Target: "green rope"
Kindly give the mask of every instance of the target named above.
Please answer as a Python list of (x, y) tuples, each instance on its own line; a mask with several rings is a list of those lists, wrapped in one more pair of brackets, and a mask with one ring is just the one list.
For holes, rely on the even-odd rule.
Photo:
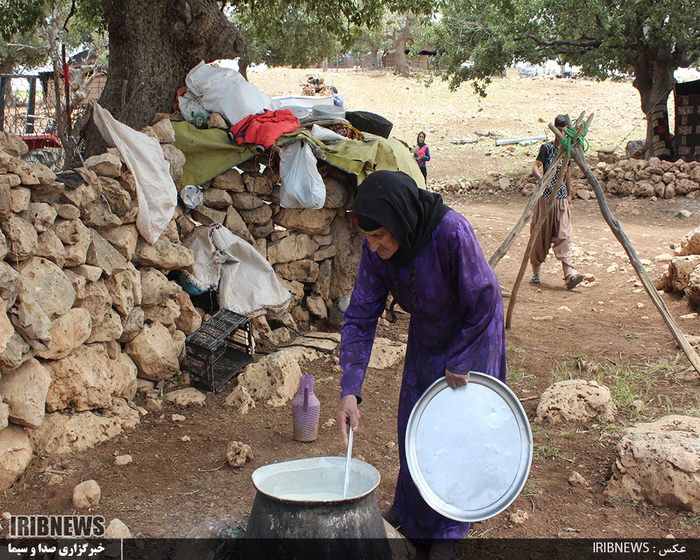
[(577, 131), (573, 128), (569, 128), (565, 129), (564, 133), (564, 137), (561, 141), (561, 145), (565, 148), (570, 160), (571, 158), (571, 148), (577, 143), (582, 143), (584, 152), (588, 150), (589, 144), (585, 137), (588, 131), (588, 126), (586, 122), (584, 122), (584, 129), (576, 140), (574, 141)]

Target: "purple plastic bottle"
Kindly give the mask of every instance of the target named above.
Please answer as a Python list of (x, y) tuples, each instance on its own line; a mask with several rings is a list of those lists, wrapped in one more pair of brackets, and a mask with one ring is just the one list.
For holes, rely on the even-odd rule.
[(303, 442), (310, 442), (317, 439), (318, 429), (320, 414), (320, 400), (313, 394), (314, 378), (312, 375), (303, 375), (299, 378), (300, 390), (292, 402), (293, 435), (293, 439)]

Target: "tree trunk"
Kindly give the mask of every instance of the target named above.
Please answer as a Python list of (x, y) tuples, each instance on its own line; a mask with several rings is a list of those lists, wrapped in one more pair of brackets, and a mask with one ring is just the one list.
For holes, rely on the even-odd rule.
[(378, 68), (378, 46), (371, 44), (370, 59), (370, 68)]
[(646, 116), (647, 124), (645, 147), (647, 157), (653, 156), (653, 125), (652, 112), (655, 106), (660, 105), (667, 107), (667, 101), (675, 83), (674, 72), (679, 65), (675, 55), (662, 45), (651, 51), (640, 51), (637, 58), (632, 61), (635, 73), (635, 78), (632, 86), (639, 91), (642, 110)]
[[(109, 75), (98, 103), (116, 117), (136, 130), (151, 124), (156, 112), (171, 112), (177, 89), (183, 85), (187, 73), (202, 60), (209, 62), (221, 58), (235, 58), (244, 50), (244, 41), (238, 29), (230, 23), (219, 9), (216, 0), (105, 0), (105, 12), (109, 34)], [(92, 121), (84, 135), (86, 156), (103, 152), (105, 145)]]
[(402, 76), (409, 76), (410, 72), (408, 68), (407, 59), (405, 52), (406, 42), (404, 38), (401, 36), (396, 40), (395, 45), (396, 63), (395, 74)]

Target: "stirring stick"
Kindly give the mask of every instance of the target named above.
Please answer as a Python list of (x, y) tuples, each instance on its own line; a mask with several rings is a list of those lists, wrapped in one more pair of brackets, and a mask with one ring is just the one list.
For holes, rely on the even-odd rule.
[(344, 500), (347, 496), (349, 482), (350, 464), (352, 452), (353, 438), (353, 434), (354, 430), (350, 426), (349, 433), (349, 437), (348, 442), (346, 462), (345, 470), (344, 485), (343, 498)]

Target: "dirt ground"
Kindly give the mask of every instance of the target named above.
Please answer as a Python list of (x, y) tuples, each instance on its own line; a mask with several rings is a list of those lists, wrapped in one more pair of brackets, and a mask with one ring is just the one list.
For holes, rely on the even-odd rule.
[[(543, 283), (537, 287), (524, 282), (519, 291), (511, 328), (506, 331), (508, 354), (508, 384), (522, 402), (534, 435), (534, 455), (530, 476), (521, 494), (507, 510), (486, 521), (473, 524), (470, 537), (658, 538), (668, 536), (692, 538), (700, 537), (700, 516), (678, 509), (607, 499), (602, 495), (615, 458), (615, 446), (624, 427), (671, 413), (700, 415), (700, 380), (680, 351), (593, 201), (575, 200), (572, 211), (577, 268), (594, 276), (575, 290), (566, 291), (556, 259), (543, 265)], [(6, 493), (0, 510), (20, 514), (69, 514), (73, 486), (83, 480), (95, 479), (102, 487), (102, 500), (92, 512), (123, 521), (136, 537), (182, 537), (207, 517), (246, 521), (255, 493), (250, 474), (264, 464), (314, 456), (345, 455), (334, 418), (340, 389), (336, 349), (335, 355), (303, 365), (303, 371), (316, 377), (316, 393), (322, 404), (319, 437), (313, 444), (292, 441), (291, 405), (276, 408), (261, 404), (243, 416), (223, 405), (232, 383), (223, 394), (207, 395), (206, 406), (186, 409), (165, 404), (162, 415), (148, 414), (137, 429), (82, 454), (55, 459), (36, 458), (24, 476)], [(519, 147), (514, 155), (487, 137), (474, 144), (452, 144), (449, 140), (476, 137), (477, 132), (511, 138), (539, 136), (558, 112), (597, 114), (589, 135), (592, 156), (596, 147), (612, 147), (645, 133), (637, 94), (630, 84), (509, 78), (495, 80), (488, 97), (480, 102), (468, 88), (452, 94), (439, 82), (427, 89), (416, 81), (383, 73), (326, 72), (326, 83), (335, 83), (346, 100), (346, 108), (379, 112), (394, 122), (394, 135), (413, 143), (418, 130), (426, 130), (433, 159), (428, 165), (431, 179), (478, 178), (489, 171), (514, 172), (530, 167), (538, 146)], [(355, 437), (354, 455), (374, 465), (383, 477), (376, 493), (382, 509), (391, 502), (398, 465), (395, 422), (401, 366), (381, 371), (369, 370), (365, 384), (361, 426)], [(641, 258), (651, 261), (646, 270), (653, 280), (667, 266), (654, 260), (697, 225), (700, 201), (679, 197), (667, 200), (609, 198), (609, 205)], [(534, 422), (539, 395), (553, 382), (569, 378), (596, 379), (610, 387), (619, 410), (614, 422), (607, 424), (547, 426)], [(446, 202), (470, 219), (487, 258), (497, 249), (522, 214), (527, 199), (516, 192), (446, 196)], [(299, 94), (305, 77), (316, 71), (282, 69), (250, 75), (251, 81), (272, 95)], [(523, 232), (496, 270), (504, 292), (511, 292), (528, 238)], [(696, 312), (678, 295), (664, 294), (662, 299), (687, 334), (700, 334)], [(227, 443), (236, 440), (250, 445), (256, 458), (238, 470), (226, 463)], [(408, 316), (400, 314), (398, 323), (378, 327), (378, 335), (400, 340), (407, 332)], [(132, 454), (134, 463), (115, 467), (115, 455)], [(590, 486), (573, 486), (567, 481), (576, 470)], [(511, 514), (520, 509), (529, 515), (520, 525), (511, 520)], [(675, 217), (682, 208), (694, 213), (689, 220)], [(645, 402), (641, 412), (631, 405), (634, 399)], [(184, 415), (185, 421), (172, 422), (173, 413)]]

